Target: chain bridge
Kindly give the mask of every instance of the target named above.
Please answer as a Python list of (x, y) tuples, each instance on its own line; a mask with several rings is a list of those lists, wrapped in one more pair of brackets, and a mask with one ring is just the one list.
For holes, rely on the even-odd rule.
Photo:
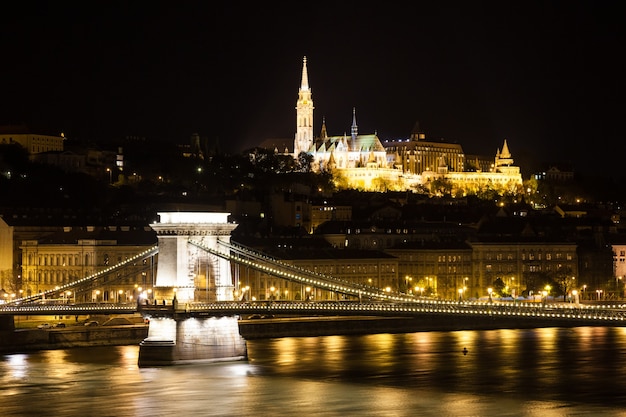
[[(242, 316), (254, 315), (285, 318), (330, 316), (335, 317), (402, 317), (444, 328), (446, 323), (454, 323), (461, 328), (492, 328), (518, 326), (525, 327), (621, 326), (625, 324), (626, 311), (622, 305), (594, 306), (575, 303), (479, 302), (445, 301), (413, 296), (371, 286), (354, 283), (328, 275), (303, 269), (253, 249), (230, 241), (231, 232), (237, 225), (227, 221), (228, 213), (159, 212), (159, 223), (150, 224), (158, 236), (158, 245), (125, 261), (92, 275), (67, 284), (56, 290), (10, 301), (0, 307), (0, 316), (34, 315), (132, 314), (139, 312), (150, 319), (148, 336), (140, 345), (139, 365), (175, 364), (199, 360), (232, 360), (246, 357), (245, 339), (240, 334), (239, 323)], [(76, 293), (92, 291), (104, 282), (111, 282), (113, 278), (123, 279), (125, 270), (130, 267), (155, 268), (157, 254), (156, 278), (149, 297), (139, 297), (131, 303), (88, 303), (50, 302), (54, 292), (72, 291)], [(245, 268), (290, 282), (292, 286), (323, 291), (334, 296), (326, 300), (304, 299), (305, 291), (300, 291), (301, 299), (281, 300), (274, 299), (256, 300), (238, 284), (237, 268)], [(208, 291), (208, 274), (213, 276), (212, 300), (197, 286), (198, 266), (201, 260), (205, 266), (207, 276), (204, 291)]]

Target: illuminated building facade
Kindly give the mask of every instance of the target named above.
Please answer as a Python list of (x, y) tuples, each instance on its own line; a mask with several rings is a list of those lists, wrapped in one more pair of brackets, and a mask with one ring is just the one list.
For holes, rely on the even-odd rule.
[(28, 151), (29, 155), (33, 155), (48, 152), (59, 151), (63, 151), (65, 138), (62, 132), (59, 136), (32, 133), (26, 126), (14, 126), (0, 126), (0, 144), (19, 144)]
[(376, 134), (359, 135), (356, 119), (356, 109), (353, 109), (352, 122), (350, 135), (328, 136), (325, 120), (323, 120), (320, 135), (316, 138), (313, 131), (314, 119), (314, 105), (309, 81), (306, 56), (304, 56), (301, 81), (296, 106), (296, 131), (293, 149), (294, 159), (303, 152), (313, 156), (312, 169), (317, 172), (333, 172), (338, 188), (349, 188), (367, 191), (395, 191), (414, 190), (418, 187), (428, 187), (432, 181), (439, 179), (449, 182), (455, 195), (464, 195), (475, 192), (482, 188), (491, 188), (501, 192), (515, 192), (522, 187), (522, 179), (519, 167), (514, 166), (512, 157), (505, 139), (502, 150), (498, 149), (492, 164), (486, 163), (484, 158), (474, 157), (468, 162), (460, 144), (426, 141), (425, 134), (417, 130), (413, 132), (410, 139), (381, 142)]
[[(42, 238), (22, 241), (20, 247), (22, 254), (22, 289), (25, 297), (48, 291), (52, 291), (66, 284), (102, 271), (110, 267), (127, 260), (156, 245), (157, 241), (155, 234), (150, 228), (110, 227), (68, 227), (63, 231)], [(136, 299), (138, 288), (148, 289), (153, 287), (155, 269), (150, 265), (139, 262), (136, 266), (125, 267), (123, 272), (102, 282), (90, 293), (74, 294), (58, 294), (57, 298), (70, 297), (73, 302), (131, 302)]]

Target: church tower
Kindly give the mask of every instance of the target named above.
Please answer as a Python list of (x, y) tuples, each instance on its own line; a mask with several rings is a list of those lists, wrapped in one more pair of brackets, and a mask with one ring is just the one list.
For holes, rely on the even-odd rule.
[(313, 112), (314, 108), (312, 99), (312, 95), (308, 82), (307, 61), (306, 56), (303, 59), (303, 63), (301, 85), (299, 89), (298, 98), (296, 107), (297, 127), (294, 143), (294, 156), (296, 159), (301, 152), (308, 152), (313, 143)]

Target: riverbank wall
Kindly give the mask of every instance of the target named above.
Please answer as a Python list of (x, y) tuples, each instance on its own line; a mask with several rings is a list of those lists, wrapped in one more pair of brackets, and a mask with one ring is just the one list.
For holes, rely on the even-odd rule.
[(68, 348), (96, 346), (137, 345), (148, 336), (148, 325), (143, 323), (138, 325), (106, 326), (72, 326), (67, 328), (51, 329), (20, 329), (12, 331), (0, 331), (0, 353), (17, 353)]
[[(247, 340), (288, 337), (301, 337), (390, 333), (410, 333), (428, 331), (492, 330), (497, 329), (514, 329), (556, 327), (606, 326), (608, 324), (590, 320), (586, 321), (553, 318), (538, 318), (501, 316), (438, 315), (434, 314), (417, 317), (316, 317), (248, 319), (239, 321), (239, 330), (242, 337)], [(624, 322), (613, 322), (613, 326), (624, 326)]]

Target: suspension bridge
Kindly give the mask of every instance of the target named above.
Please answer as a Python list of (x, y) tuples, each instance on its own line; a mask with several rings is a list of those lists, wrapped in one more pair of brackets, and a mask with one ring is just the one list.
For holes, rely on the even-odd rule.
[[(140, 347), (140, 365), (167, 364), (198, 360), (220, 360), (246, 357), (245, 341), (239, 333), (238, 321), (242, 316), (289, 317), (335, 316), (404, 317), (428, 321), (436, 317), (439, 322), (462, 320), (480, 327), (480, 323), (487, 323), (493, 327), (510, 327), (512, 322), (529, 326), (623, 326), (626, 318), (624, 305), (593, 306), (576, 303), (555, 303), (462, 301), (438, 300), (413, 296), (353, 282), (298, 267), (251, 248), (230, 241), (230, 233), (237, 225), (227, 221), (228, 213), (199, 213), (170, 212), (159, 213), (160, 221), (151, 225), (158, 235), (158, 245), (120, 263), (51, 291), (13, 300), (0, 306), (0, 316), (33, 315), (140, 314), (150, 318), (149, 334)], [(111, 277), (124, 277), (123, 271), (130, 266), (145, 265), (150, 268), (158, 254), (156, 280), (152, 289), (153, 300), (138, 298), (132, 303), (87, 303), (49, 302), (55, 292), (72, 291), (76, 293), (92, 291)], [(337, 295), (334, 300), (254, 300), (240, 296), (233, 275), (234, 266), (243, 267), (299, 285)], [(209, 258), (214, 277), (214, 301), (199, 301), (195, 265), (200, 257)], [(155, 300), (168, 300), (161, 305)]]

